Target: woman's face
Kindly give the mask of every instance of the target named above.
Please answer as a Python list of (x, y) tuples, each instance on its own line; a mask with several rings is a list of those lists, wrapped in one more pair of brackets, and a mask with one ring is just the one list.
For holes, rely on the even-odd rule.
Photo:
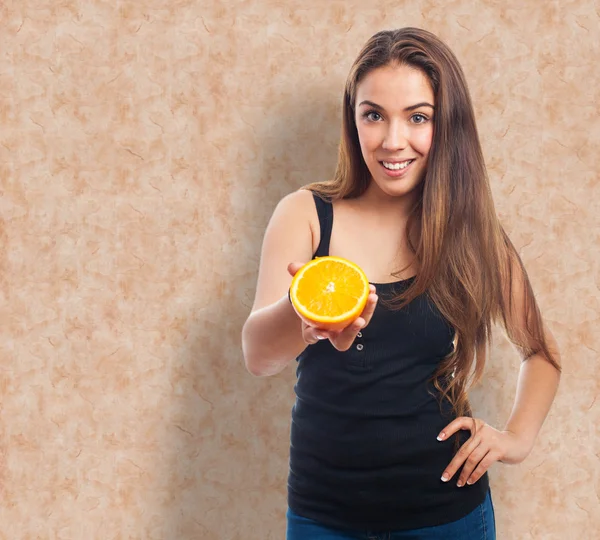
[(420, 70), (404, 65), (388, 65), (369, 72), (359, 84), (357, 88), (355, 112), (355, 118), (362, 154), (373, 180), (369, 189), (377, 187), (385, 194), (394, 197), (404, 196), (413, 193), (424, 177), (433, 134), (434, 94), (428, 79)]

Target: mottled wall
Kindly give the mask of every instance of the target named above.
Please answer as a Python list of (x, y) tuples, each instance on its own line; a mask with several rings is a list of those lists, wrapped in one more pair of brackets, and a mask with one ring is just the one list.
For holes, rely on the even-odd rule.
[[(516, 467), (497, 465), (491, 470), (500, 539), (591, 539), (600, 537), (599, 468), (600, 235), (599, 231), (600, 37), (597, 1), (371, 1), (11, 0), (0, 3), (0, 210), (1, 224), (0, 293), (0, 539), (130, 539), (283, 540), (290, 408), (293, 402), (294, 368), (270, 379), (255, 379), (244, 370), (239, 333), (251, 306), (263, 231), (274, 205), (283, 195), (305, 183), (331, 176), (335, 164), (342, 88), (350, 64), (367, 38), (380, 29), (414, 25), (434, 31), (449, 43), (461, 60), (471, 87), (498, 211), (525, 261), (541, 305), (562, 347), (565, 369), (558, 398), (530, 459)], [(519, 362), (501, 336), (494, 348), (484, 385), (472, 394), (478, 413), (499, 428), (509, 415)]]

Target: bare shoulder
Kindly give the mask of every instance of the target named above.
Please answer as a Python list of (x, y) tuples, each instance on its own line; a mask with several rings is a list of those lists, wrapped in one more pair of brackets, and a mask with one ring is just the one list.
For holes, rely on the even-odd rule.
[(283, 210), (290, 211), (306, 215), (309, 219), (313, 213), (316, 217), (316, 212), (315, 207), (313, 193), (306, 189), (302, 188), (290, 193), (282, 198), (278, 203), (278, 207), (282, 207)]
[(315, 204), (313, 192), (304, 188), (298, 190), (290, 193), (280, 200), (275, 210), (274, 214), (280, 214), (283, 219), (282, 221), (302, 226), (308, 225), (311, 234), (312, 244), (312, 252), (316, 251), (320, 240), (320, 231), (319, 220)]

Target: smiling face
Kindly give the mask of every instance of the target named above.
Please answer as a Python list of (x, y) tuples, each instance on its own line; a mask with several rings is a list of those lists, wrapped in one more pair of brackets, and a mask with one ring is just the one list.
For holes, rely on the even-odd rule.
[(355, 118), (362, 155), (373, 180), (368, 190), (377, 190), (390, 197), (398, 197), (416, 194), (416, 188), (423, 180), (433, 136), (434, 95), (429, 80), (421, 71), (407, 65), (389, 65), (372, 70), (362, 79), (357, 88), (355, 107)]

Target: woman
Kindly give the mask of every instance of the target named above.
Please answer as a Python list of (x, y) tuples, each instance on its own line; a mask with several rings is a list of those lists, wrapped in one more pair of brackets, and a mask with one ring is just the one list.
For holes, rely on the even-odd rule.
[[(516, 251), (496, 217), (466, 81), (458, 61), (446, 45), (426, 30), (406, 28), (376, 33), (363, 48), (351, 69), (344, 92), (342, 137), (336, 174), (331, 182), (314, 183), (280, 200), (264, 237), (255, 302), (241, 334), (247, 370), (258, 377), (276, 374), (297, 358), (296, 400), (292, 414), (287, 524), (287, 540), (382, 538), (495, 539), (495, 524), (487, 471), (494, 462), (519, 463), (528, 455), (556, 394), (561, 363), (555, 340), (543, 323), (527, 274)], [(361, 266), (369, 278), (372, 293), (362, 314), (341, 332), (330, 332), (301, 322), (287, 296), (292, 275), (310, 258), (326, 255), (342, 256)], [(523, 359), (514, 409), (503, 431), (472, 417), (466, 391), (482, 374), (493, 323), (499, 321)]]

